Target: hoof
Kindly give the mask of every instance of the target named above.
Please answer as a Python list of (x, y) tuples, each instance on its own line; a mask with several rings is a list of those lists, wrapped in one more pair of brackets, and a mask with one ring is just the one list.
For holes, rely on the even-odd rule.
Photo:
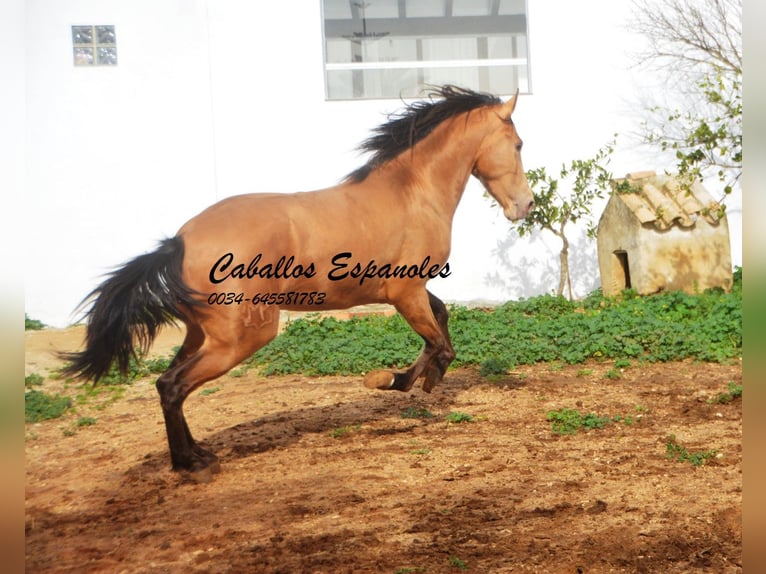
[(206, 467), (213, 473), (218, 473), (222, 471), (218, 457), (213, 453), (195, 445), (194, 450), (195, 457), (199, 459), (200, 463), (199, 465), (200, 469)]
[(218, 457), (214, 454), (195, 445), (192, 458), (183, 463), (174, 463), (173, 470), (178, 471), (184, 481), (195, 483), (208, 483), (213, 481), (213, 474), (221, 473), (221, 466)]
[[(213, 481), (213, 475), (214, 471), (211, 469), (212, 465), (198, 470), (184, 470), (180, 471), (180, 475), (183, 481), (197, 484), (210, 483)], [(220, 464), (219, 469), (220, 471)]]
[(381, 370), (375, 370), (377, 371), (372, 371), (366, 374), (364, 381), (364, 386), (371, 389), (388, 390), (392, 389), (396, 381), (395, 374), (389, 371)]

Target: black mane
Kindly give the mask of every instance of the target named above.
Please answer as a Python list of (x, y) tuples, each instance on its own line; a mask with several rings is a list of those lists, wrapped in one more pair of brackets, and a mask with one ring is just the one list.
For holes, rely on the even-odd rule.
[(501, 100), (495, 95), (480, 93), (450, 85), (446, 85), (432, 90), (428, 94), (429, 100), (415, 102), (406, 106), (404, 110), (390, 115), (389, 121), (375, 128), (372, 135), (360, 145), (358, 149), (372, 153), (366, 164), (352, 172), (345, 178), (345, 182), (360, 183), (376, 168), (410, 148), (430, 134), (435, 127), (445, 120), (460, 114), (483, 106), (499, 104)]

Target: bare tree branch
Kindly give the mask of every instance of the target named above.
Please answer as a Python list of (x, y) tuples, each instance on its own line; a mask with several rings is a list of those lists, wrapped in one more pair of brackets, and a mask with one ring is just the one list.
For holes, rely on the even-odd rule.
[(742, 99), (741, 86), (742, 64), (742, 0), (633, 0), (633, 13), (628, 28), (644, 37), (647, 44), (634, 55), (637, 66), (664, 74), (663, 89), (652, 94), (653, 101), (662, 96), (665, 102), (645, 105), (646, 115), (640, 136), (642, 142), (674, 154), (677, 172), (701, 178), (706, 174), (716, 173), (726, 195), (740, 179), (742, 151)]
[[(635, 0), (633, 4), (633, 18), (629, 27), (646, 38), (650, 44), (636, 55), (639, 64), (679, 67), (685, 72), (694, 71), (698, 65), (713, 66), (741, 74), (742, 65), (741, 30), (741, 0)], [(684, 69), (684, 63), (692, 65)]]

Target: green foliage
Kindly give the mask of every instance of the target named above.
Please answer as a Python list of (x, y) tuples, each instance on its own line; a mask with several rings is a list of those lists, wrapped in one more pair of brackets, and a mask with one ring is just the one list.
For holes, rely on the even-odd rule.
[(621, 423), (630, 426), (634, 424), (635, 420), (631, 415), (602, 416), (592, 413), (584, 414), (574, 409), (563, 408), (558, 410), (548, 412), (546, 416), (547, 420), (551, 422), (552, 431), (557, 434), (574, 434), (581, 430), (587, 431), (588, 430), (600, 429), (609, 424), (614, 423)]
[(421, 407), (409, 407), (401, 413), (401, 418), (408, 419), (425, 419), (432, 418), (435, 416), (425, 408)]
[[(593, 158), (585, 160), (578, 159), (562, 166), (557, 177), (548, 174), (545, 167), (529, 170), (526, 175), (535, 200), (535, 209), (517, 225), (516, 229), (520, 237), (530, 234), (534, 229), (548, 230), (562, 241), (562, 249), (560, 255), (560, 280), (556, 295), (563, 295), (564, 287), (569, 283), (570, 275), (568, 261), (569, 242), (565, 228), (570, 223), (575, 224), (582, 220), (587, 221), (587, 233), (590, 238), (596, 237), (596, 226), (592, 218), (592, 205), (595, 200), (603, 198), (610, 185), (612, 175), (606, 168), (615, 145), (614, 140), (597, 151)], [(569, 293), (571, 299), (571, 287)]]
[(348, 425), (334, 429), (327, 434), (332, 438), (339, 439), (353, 432), (358, 431), (361, 427), (360, 423), (353, 425)]
[(561, 410), (547, 412), (546, 419), (551, 422), (553, 432), (559, 434), (574, 434), (580, 430), (586, 430), (599, 429), (612, 422), (611, 418), (597, 415), (593, 413), (583, 414), (574, 409), (562, 408)]
[(25, 388), (30, 388), (36, 386), (40, 386), (43, 384), (44, 378), (40, 375), (36, 373), (32, 373), (25, 377)]
[(469, 568), (465, 562), (461, 559), (455, 556), (450, 556), (448, 560), (449, 564), (454, 568), (461, 570), (468, 570)]
[(32, 423), (58, 418), (64, 415), (72, 407), (72, 402), (70, 398), (56, 394), (50, 394), (36, 390), (29, 390), (25, 392), (25, 422)]
[[(676, 291), (642, 297), (628, 290), (620, 296), (608, 298), (597, 292), (577, 303), (561, 297), (547, 295), (505, 304), (492, 310), (472, 309), (457, 306), (451, 308), (450, 333), (457, 356), (453, 366), (488, 365), (495, 371), (505, 366), (559, 361), (565, 364), (580, 364), (589, 359), (615, 360), (615, 368), (633, 361), (663, 362), (689, 359), (722, 363), (742, 355), (742, 293), (736, 288), (729, 293), (713, 290), (694, 295)], [(372, 316), (344, 321), (310, 318), (293, 321), (281, 335), (249, 359), (250, 364), (261, 366), (263, 374), (362, 374), (381, 367), (396, 368), (410, 364), (421, 350), (422, 341), (400, 316), (390, 317)]]
[(735, 266), (733, 274), (733, 284), (732, 289), (737, 289), (741, 290), (742, 286), (742, 266)]
[(468, 422), (472, 422), (475, 418), (471, 415), (466, 413), (458, 412), (450, 412), (445, 416), (445, 420), (450, 423), (457, 424)]
[(689, 180), (702, 179), (706, 170), (714, 170), (723, 187), (724, 194), (730, 194), (741, 174), (742, 166), (742, 94), (741, 71), (732, 71), (725, 75), (718, 70), (713, 70), (710, 75), (703, 77), (696, 87), (698, 93), (707, 106), (707, 113), (700, 114), (699, 109), (691, 111), (668, 110), (654, 107), (653, 112), (666, 119), (660, 130), (651, 130), (645, 127), (647, 143), (656, 145), (664, 151), (674, 151), (679, 176), (688, 176)]
[(77, 421), (77, 427), (91, 426), (92, 425), (96, 424), (97, 420), (96, 418), (92, 417), (80, 417)]
[(264, 365), (263, 373), (267, 375), (301, 372), (308, 375), (327, 375), (331, 374), (346, 375), (363, 373), (378, 368), (392, 367), (409, 363), (422, 341), (400, 315), (390, 317), (372, 316), (341, 321), (331, 317), (299, 319), (288, 324), (284, 332), (267, 346), (255, 353), (249, 361), (253, 364)]
[(25, 330), (43, 330), (46, 326), (45, 324), (38, 320), (33, 319), (29, 318), (25, 312)]
[(731, 402), (742, 396), (742, 385), (738, 385), (732, 382), (728, 384), (728, 392), (719, 393), (716, 398), (710, 401), (711, 403), (724, 404)]
[(668, 459), (681, 462), (689, 462), (695, 466), (699, 466), (703, 465), (709, 460), (716, 457), (718, 453), (714, 450), (701, 451), (693, 453), (689, 452), (684, 446), (679, 443), (674, 435), (670, 435), (666, 442), (666, 455)]
[(200, 392), (200, 396), (207, 396), (218, 392), (221, 390), (220, 387), (211, 387), (213, 388), (208, 388), (204, 389)]
[(115, 363), (113, 364), (107, 374), (99, 381), (99, 385), (104, 386), (125, 385), (130, 384), (139, 379), (146, 377), (150, 375), (161, 374), (168, 369), (173, 357), (157, 358), (152, 358), (148, 359), (131, 357), (129, 363), (128, 370), (124, 375), (120, 373)]
[(480, 375), (484, 377), (491, 377), (505, 375), (507, 374), (509, 367), (508, 363), (501, 359), (494, 357), (490, 357), (482, 362), (480, 368)]

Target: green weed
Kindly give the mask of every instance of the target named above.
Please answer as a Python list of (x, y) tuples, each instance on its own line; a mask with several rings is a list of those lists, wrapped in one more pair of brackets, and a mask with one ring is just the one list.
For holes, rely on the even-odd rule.
[(76, 424), (78, 428), (79, 427), (90, 426), (96, 424), (97, 420), (96, 418), (92, 417), (79, 417)]
[(338, 439), (342, 438), (350, 433), (357, 431), (362, 427), (359, 423), (354, 425), (348, 425), (331, 430), (328, 434), (331, 438)]
[(495, 357), (489, 357), (481, 363), (480, 371), (480, 375), (484, 377), (501, 376), (507, 374), (510, 366), (504, 361)]
[(213, 388), (208, 388), (204, 389), (200, 392), (200, 396), (207, 396), (218, 392), (222, 389), (219, 387), (211, 387)]
[(742, 397), (742, 385), (738, 385), (732, 382), (728, 384), (728, 392), (719, 393), (716, 398), (709, 401), (710, 403), (725, 404), (733, 401), (738, 398)]
[(583, 414), (573, 409), (563, 408), (556, 411), (549, 411), (546, 416), (548, 421), (551, 421), (552, 427), (552, 431), (557, 434), (574, 434), (580, 430), (586, 430), (599, 429), (612, 422), (611, 418), (599, 416), (593, 413)]
[(139, 379), (152, 375), (161, 374), (168, 369), (173, 357), (161, 357), (149, 359), (130, 357), (128, 368), (125, 374), (120, 373), (116, 364), (113, 364), (108, 372), (99, 382), (99, 386), (128, 385)]
[(77, 387), (79, 391), (75, 397), (75, 401), (78, 406), (88, 405), (97, 410), (102, 410), (124, 397), (126, 388), (126, 384), (103, 384), (93, 385), (89, 383), (83, 383)]
[(36, 390), (29, 390), (25, 392), (25, 422), (32, 423), (58, 418), (64, 415), (72, 406), (72, 402), (70, 398), (56, 394), (50, 394)]
[(43, 384), (44, 378), (40, 375), (36, 373), (33, 373), (25, 377), (25, 388), (30, 388), (36, 386), (40, 386)]
[(445, 417), (448, 423), (458, 424), (468, 422), (472, 422), (475, 418), (471, 415), (466, 413), (458, 412), (449, 412)]
[(557, 434), (574, 434), (581, 430), (585, 431), (604, 428), (607, 425), (613, 423), (621, 423), (631, 427), (636, 421), (633, 416), (629, 415), (601, 416), (594, 413), (590, 413), (584, 414), (579, 411), (574, 409), (563, 408), (558, 410), (548, 412), (546, 416), (547, 420), (551, 422), (552, 431)]
[(666, 442), (666, 455), (669, 459), (681, 462), (689, 462), (695, 466), (702, 466), (709, 460), (716, 457), (718, 453), (716, 450), (699, 451), (694, 453), (690, 452), (682, 445), (678, 443), (675, 435), (670, 435)]
[(469, 568), (467, 564), (461, 559), (455, 556), (450, 556), (448, 560), (449, 564), (454, 568), (462, 570), (468, 570)]
[(432, 418), (435, 416), (425, 408), (421, 407), (414, 407), (410, 406), (401, 413), (401, 418), (408, 419), (425, 419)]

